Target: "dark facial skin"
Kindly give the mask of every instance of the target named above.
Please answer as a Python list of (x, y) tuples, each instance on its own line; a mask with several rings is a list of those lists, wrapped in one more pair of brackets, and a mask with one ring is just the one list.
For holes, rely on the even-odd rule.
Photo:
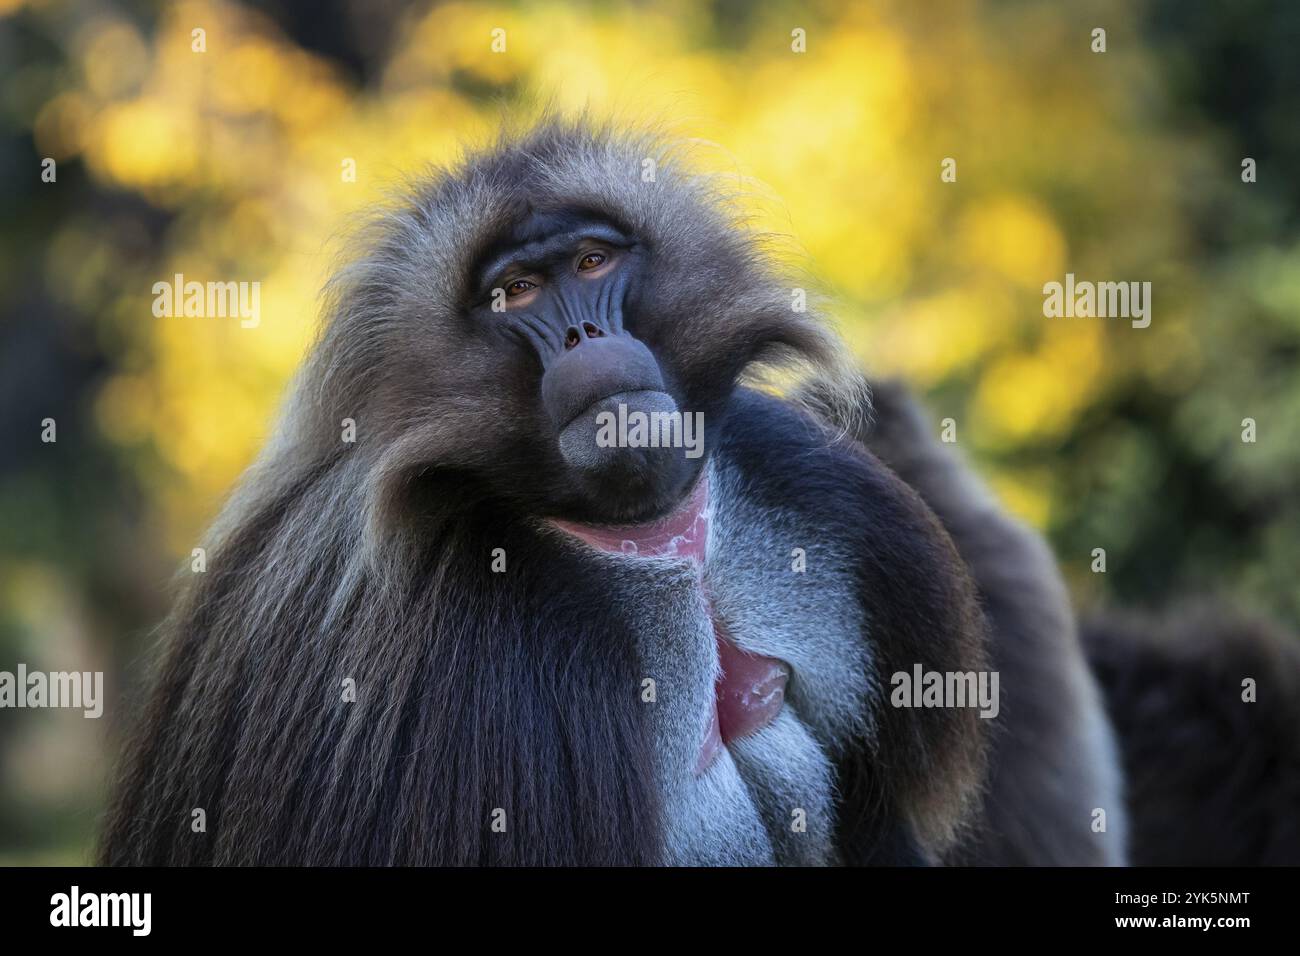
[(670, 368), (637, 335), (637, 295), (648, 259), (634, 236), (592, 215), (569, 210), (531, 214), (483, 258), (476, 272), (473, 319), (504, 332), (512, 347), (526, 351), (538, 375), (535, 398), (545, 414), (537, 418), (551, 431), (540, 438), (557, 450), (578, 518), (600, 522), (654, 518), (680, 500), (693, 484), (703, 458), (687, 458), (685, 448), (603, 447), (596, 441), (603, 413), (661, 412), (690, 414)]

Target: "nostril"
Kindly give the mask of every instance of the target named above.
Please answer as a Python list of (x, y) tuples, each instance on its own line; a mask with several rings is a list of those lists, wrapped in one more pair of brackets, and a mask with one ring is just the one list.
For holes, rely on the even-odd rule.
[(571, 349), (577, 346), (581, 340), (581, 336), (577, 328), (572, 326), (567, 329), (565, 337), (565, 349)]
[(584, 331), (589, 338), (594, 338), (604, 336), (604, 331), (589, 322), (584, 322), (582, 327)]

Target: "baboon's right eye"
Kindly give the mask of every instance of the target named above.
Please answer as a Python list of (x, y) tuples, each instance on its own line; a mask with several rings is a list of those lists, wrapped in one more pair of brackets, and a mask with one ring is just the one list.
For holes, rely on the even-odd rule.
[(533, 289), (537, 288), (537, 284), (525, 279), (517, 279), (506, 285), (505, 290), (508, 297), (516, 297), (524, 294)]

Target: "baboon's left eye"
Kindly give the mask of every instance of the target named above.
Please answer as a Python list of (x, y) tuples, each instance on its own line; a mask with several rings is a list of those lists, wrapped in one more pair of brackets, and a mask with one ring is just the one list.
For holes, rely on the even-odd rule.
[(604, 253), (595, 251), (584, 254), (578, 263), (577, 267), (579, 271), (588, 271), (598, 267), (607, 261), (607, 257)]

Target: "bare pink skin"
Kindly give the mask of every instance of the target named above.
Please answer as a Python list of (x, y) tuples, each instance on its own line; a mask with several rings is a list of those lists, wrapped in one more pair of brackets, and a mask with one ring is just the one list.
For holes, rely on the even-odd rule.
[(602, 551), (642, 557), (686, 557), (702, 567), (708, 538), (709, 517), (707, 512), (708, 482), (705, 476), (678, 508), (664, 518), (638, 525), (608, 526), (587, 525), (558, 520), (552, 522), (558, 527)]
[(720, 635), (717, 644), (722, 674), (716, 685), (716, 709), (720, 735), (724, 744), (749, 736), (773, 721), (783, 706), (784, 695), (790, 672), (788, 666), (780, 660), (746, 652)]
[[(744, 651), (729, 639), (706, 594), (706, 602), (714, 625), (720, 673), (715, 686), (715, 697), (694, 771), (698, 775), (706, 771), (729, 743), (757, 732), (772, 722), (782, 708), (790, 671), (785, 662)], [(630, 560), (667, 557), (689, 559), (702, 573), (709, 536), (708, 480), (705, 476), (678, 508), (662, 519), (638, 525), (597, 526), (554, 520), (556, 526), (600, 551), (626, 556)]]
[(772, 722), (783, 707), (784, 695), (790, 672), (788, 666), (780, 660), (750, 653), (739, 648), (724, 636), (715, 617), (714, 624), (721, 673), (715, 685), (715, 700), (710, 712), (709, 723), (695, 769), (697, 776), (708, 769), (717, 758), (724, 746), (757, 732)]

